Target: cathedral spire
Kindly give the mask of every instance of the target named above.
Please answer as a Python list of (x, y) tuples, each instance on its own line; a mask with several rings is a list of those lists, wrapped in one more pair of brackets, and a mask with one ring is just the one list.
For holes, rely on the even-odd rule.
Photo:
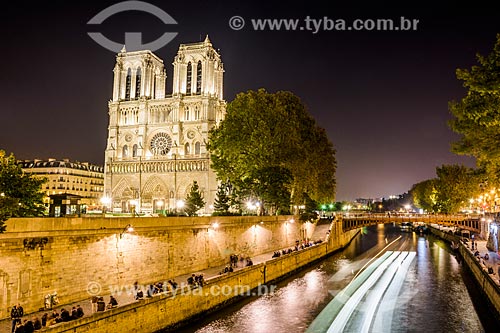
[(120, 52), (122, 53), (126, 53), (126, 47), (124, 44)]
[(207, 33), (205, 40), (204, 41), (205, 44), (211, 44), (211, 42)]

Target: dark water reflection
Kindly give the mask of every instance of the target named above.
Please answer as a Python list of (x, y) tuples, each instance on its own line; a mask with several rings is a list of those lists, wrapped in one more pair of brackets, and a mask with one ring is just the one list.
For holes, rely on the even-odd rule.
[[(397, 301), (392, 323), (387, 326), (386, 332), (498, 332), (498, 325), (488, 312), (469, 275), (444, 242), (431, 236), (420, 237), (413, 233), (401, 233), (397, 227), (380, 225), (366, 229), (344, 250), (326, 259), (315, 266), (278, 284), (274, 294), (257, 297), (249, 297), (220, 311), (175, 332), (220, 333), (224, 332), (275, 333), (304, 332), (312, 321), (338, 292), (350, 282), (356, 272), (376, 254), (399, 235), (404, 236), (392, 245), (389, 250), (417, 251), (417, 255), (411, 266)], [(469, 292), (465, 283), (469, 285)]]

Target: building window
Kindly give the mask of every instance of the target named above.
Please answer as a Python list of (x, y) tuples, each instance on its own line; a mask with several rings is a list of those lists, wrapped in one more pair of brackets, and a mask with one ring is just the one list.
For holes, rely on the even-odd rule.
[(131, 81), (131, 69), (129, 68), (127, 72), (126, 82), (125, 93), (125, 99), (128, 100), (130, 99)]
[(138, 99), (140, 97), (141, 93), (141, 68), (139, 67), (136, 72), (136, 81), (135, 94), (135, 98)]
[(199, 155), (201, 151), (201, 146), (200, 142), (196, 142), (195, 145), (195, 154)]
[(199, 120), (200, 118), (200, 110), (198, 106), (196, 106), (195, 109), (195, 116), (194, 114), (195, 120)]
[(153, 79), (153, 85), (151, 93), (153, 100), (156, 96), (156, 74)]
[(190, 116), (190, 112), (189, 107), (186, 107), (185, 110), (185, 120), (188, 121), (189, 121)]
[(185, 155), (189, 155), (190, 153), (190, 147), (189, 143), (186, 143), (185, 146)]
[(191, 62), (188, 62), (187, 69), (186, 87), (186, 94), (191, 94), (192, 75), (192, 66)]
[(124, 158), (128, 157), (128, 147), (126, 144), (124, 147), (123, 145), (122, 157)]
[(172, 140), (171, 138), (168, 134), (161, 132), (159, 133), (158, 133), (151, 139), (150, 144), (150, 148), (151, 152), (155, 155), (161, 155), (165, 156), (170, 150), (172, 146)]
[(202, 65), (201, 61), (198, 61), (197, 68), (197, 73), (196, 90), (196, 94), (201, 94), (201, 90), (202, 76)]
[(133, 150), (132, 155), (133, 157), (137, 157), (137, 152), (138, 148), (137, 144), (134, 144), (133, 146)]

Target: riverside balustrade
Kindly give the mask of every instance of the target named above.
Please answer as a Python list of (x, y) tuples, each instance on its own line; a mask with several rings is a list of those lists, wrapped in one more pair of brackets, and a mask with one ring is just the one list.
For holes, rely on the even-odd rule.
[(342, 222), (342, 227), (344, 231), (350, 230), (362, 227), (383, 223), (421, 222), (428, 224), (437, 224), (449, 227), (455, 227), (459, 229), (466, 230), (473, 232), (479, 233), (483, 230), (481, 216), (477, 215), (463, 215), (459, 214), (455, 215), (443, 214), (410, 214), (376, 213), (348, 213), (350, 214), (339, 215), (335, 218)]

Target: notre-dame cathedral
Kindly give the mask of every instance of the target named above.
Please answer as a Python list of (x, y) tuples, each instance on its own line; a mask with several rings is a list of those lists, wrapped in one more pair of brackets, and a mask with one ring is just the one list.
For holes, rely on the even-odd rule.
[(166, 71), (162, 60), (149, 50), (128, 52), (124, 48), (117, 56), (114, 71), (113, 96), (109, 104), (109, 121), (107, 145), (105, 153), (105, 188), (104, 195), (108, 200), (108, 208), (115, 212), (129, 212), (133, 211), (147, 213), (162, 211), (172, 211), (179, 207), (194, 181), (197, 181), (206, 203), (204, 213), (210, 213), (217, 186), (216, 175), (210, 167), (210, 160), (207, 150), (208, 132), (224, 118), (226, 103), (223, 99), (223, 65), (219, 54), (213, 47), (208, 37), (199, 43), (181, 44), (174, 62), (172, 94), (166, 95)]

